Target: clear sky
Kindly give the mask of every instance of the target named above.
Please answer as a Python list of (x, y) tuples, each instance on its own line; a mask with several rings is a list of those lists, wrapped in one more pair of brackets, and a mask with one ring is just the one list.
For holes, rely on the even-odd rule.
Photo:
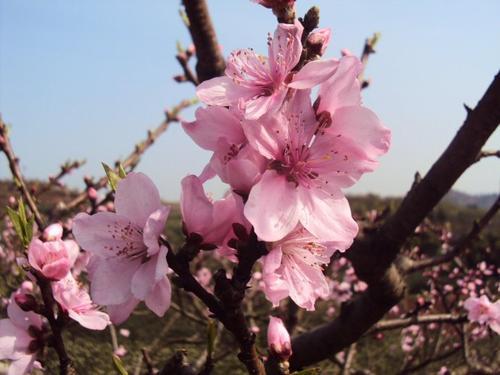
[[(71, 186), (80, 186), (84, 173), (98, 177), (102, 174), (100, 161), (109, 163), (128, 154), (135, 143), (144, 137), (147, 131), (162, 121), (164, 109), (194, 95), (193, 85), (175, 83), (171, 77), (181, 71), (174, 57), (176, 40), (187, 46), (191, 41), (178, 15), (180, 1), (96, 0), (79, 1), (57, 0), (0, 0), (0, 111), (5, 121), (13, 126), (12, 141), (26, 176), (44, 178), (57, 172), (60, 164), (68, 158), (87, 158), (87, 165), (66, 180)], [(372, 86), (363, 92), (365, 105), (374, 110), (393, 132), (392, 148), (377, 171), (364, 177), (351, 191), (356, 193), (373, 192), (385, 195), (403, 194), (411, 184), (415, 171), (425, 172), (446, 146), (465, 118), (464, 103), (474, 106), (498, 71), (500, 59), (500, 1), (434, 1), (369, 1), (297, 0), (298, 13), (303, 14), (313, 4), (321, 8), (321, 26), (333, 28), (333, 38), (326, 56), (337, 56), (343, 47), (359, 53), (365, 38), (376, 31), (382, 34), (377, 53), (371, 57), (366, 74), (372, 79)], [(199, 173), (210, 155), (196, 147), (178, 125), (173, 125), (146, 154), (138, 169), (150, 175), (159, 187), (163, 198), (178, 200), (181, 178), (190, 173)], [(265, 54), (267, 33), (275, 29), (275, 19), (269, 11), (246, 0), (208, 0), (221, 44), (226, 54), (237, 48), (251, 47)], [(469, 193), (498, 192), (500, 185), (499, 160), (486, 160), (470, 168), (455, 187)], [(499, 131), (488, 142), (488, 149), (500, 149)], [(0, 178), (9, 177), (6, 163), (0, 159)], [(212, 183), (208, 187), (218, 195), (222, 190), (222, 184)], [(192, 111), (186, 111), (184, 117), (192, 120)]]

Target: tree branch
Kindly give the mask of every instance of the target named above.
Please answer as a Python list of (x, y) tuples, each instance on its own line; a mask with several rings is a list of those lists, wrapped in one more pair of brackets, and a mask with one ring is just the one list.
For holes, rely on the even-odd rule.
[(36, 205), (34, 199), (26, 185), (19, 167), (19, 160), (15, 155), (12, 148), (9, 137), (7, 125), (5, 124), (0, 115), (0, 149), (6, 156), (12, 176), (23, 197), (27, 203), (33, 215), (39, 229), (42, 230), (44, 226), (44, 222)]
[(182, 2), (189, 20), (189, 31), (195, 46), (197, 59), (196, 68), (197, 76), (200, 83), (206, 80), (223, 75), (225, 68), (225, 62), (220, 49), (208, 9), (207, 4), (205, 0), (183, 0)]
[(466, 315), (442, 314), (431, 314), (433, 315), (418, 316), (414, 316), (407, 318), (397, 319), (383, 320), (375, 324), (369, 332), (376, 332), (395, 329), (403, 328), (407, 327), (411, 325), (420, 324), (442, 323), (446, 323), (455, 324), (462, 323), (467, 321)]

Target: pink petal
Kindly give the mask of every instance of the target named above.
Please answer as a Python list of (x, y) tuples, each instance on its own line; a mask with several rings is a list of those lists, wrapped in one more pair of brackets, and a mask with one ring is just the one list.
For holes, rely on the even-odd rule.
[(261, 121), (243, 121), (242, 126), (249, 143), (256, 151), (266, 158), (271, 159), (279, 158), (284, 144), (285, 144), (288, 137), (288, 132), (281, 116), (274, 116), (269, 118), (261, 119)]
[(361, 105), (360, 85), (357, 77), (362, 69), (362, 65), (358, 58), (354, 56), (345, 56), (340, 60), (336, 71), (334, 75), (320, 86), (319, 94), (320, 102), (318, 109), (318, 113), (325, 111), (329, 111), (332, 115), (339, 108), (346, 106)]
[(285, 177), (278, 175), (275, 171), (269, 170), (263, 174), (261, 179), (252, 189), (245, 207), (244, 212), (246, 217), (254, 227), (255, 231), (259, 238), (265, 241), (276, 241), (287, 235), (297, 225), (299, 217), (299, 208), (297, 202), (297, 190), (294, 184), (287, 181)]
[(155, 254), (159, 251), (160, 247), (158, 239), (163, 232), (165, 228), (166, 221), (170, 211), (170, 207), (164, 206), (162, 205), (159, 209), (155, 210), (148, 218), (144, 227), (143, 238), (143, 242), (148, 248), (147, 255), (151, 256)]
[(170, 306), (171, 300), (171, 286), (170, 282), (166, 276), (162, 280), (157, 282), (151, 292), (147, 296), (145, 300), (146, 306), (156, 314), (157, 316), (162, 317)]
[(221, 138), (225, 138), (229, 144), (241, 144), (246, 140), (240, 124), (240, 119), (231, 111), (224, 107), (213, 106), (206, 108), (198, 108), (196, 112), (196, 121), (192, 122), (183, 122), (182, 125), (186, 133), (193, 139), (196, 144), (205, 149), (213, 151), (217, 150), (217, 141)]
[(153, 287), (155, 283), (156, 267), (156, 262), (157, 258), (154, 256), (140, 266), (135, 273), (132, 280), (131, 289), (132, 293), (134, 297), (140, 300), (144, 300)]
[(273, 39), (269, 47), (269, 62), (272, 74), (275, 80), (284, 80), (288, 74), (299, 61), (302, 52), (301, 35), (302, 37), (303, 28), (299, 21), (294, 24), (286, 24), (280, 23), (275, 31)]
[(358, 231), (358, 225), (352, 218), (348, 200), (339, 192), (336, 197), (315, 189), (305, 189), (299, 186), (299, 199), (303, 209), (300, 216), (300, 221), (307, 230), (321, 241), (334, 241), (338, 246), (340, 250), (345, 250), (351, 245)]
[(203, 82), (197, 86), (196, 93), (199, 99), (206, 104), (218, 106), (228, 106), (236, 102), (238, 98), (242, 95), (242, 89), (237, 85), (227, 76), (217, 77)]
[(308, 63), (298, 72), (294, 75), (292, 81), (288, 86), (288, 87), (296, 89), (308, 89), (313, 87), (325, 81), (333, 75), (336, 71), (339, 65), (339, 61), (335, 59), (328, 59), (326, 60), (315, 60)]
[(117, 190), (115, 196), (115, 202), (116, 213), (128, 218), (137, 225), (142, 228), (153, 211), (159, 208), (161, 204), (160, 197), (158, 190), (150, 178), (144, 174), (131, 172), (127, 176), (118, 183)]
[(27, 354), (21, 356), (12, 362), (11, 363), (8, 370), (7, 375), (18, 375), (27, 374), (32, 368), (33, 364), (35, 360), (35, 355), (31, 354)]
[(189, 175), (184, 178), (181, 183), (182, 187), (180, 202), (180, 207), (183, 220), (189, 232), (193, 232), (201, 234), (210, 223), (212, 219), (212, 205), (206, 196), (201, 182), (195, 175)]
[(68, 257), (70, 264), (71, 267), (73, 267), (80, 253), (80, 248), (76, 242), (72, 240), (64, 240), (65, 247), (67, 251)]
[(365, 158), (372, 160), (387, 152), (389, 148), (391, 139), (391, 134), (390, 130), (384, 127), (376, 115), (370, 110), (366, 108), (358, 106), (341, 107), (333, 114), (331, 127), (327, 129), (328, 132), (342, 135), (341, 142), (349, 142), (349, 146), (356, 148), (363, 153)]
[(112, 322), (112, 323), (117, 325), (122, 323), (127, 320), (130, 315), (135, 308), (139, 304), (139, 300), (131, 296), (122, 304), (110, 305), (107, 306), (107, 311)]
[(10, 319), (0, 319), (0, 359), (8, 359), (12, 358), (17, 351), (16, 348), (16, 342), (19, 338), (26, 342), (26, 347), (31, 339), (26, 331), (15, 325), (13, 323)]
[(130, 297), (132, 280), (135, 273), (141, 264), (141, 259), (124, 259), (118, 258), (104, 259), (93, 255), (88, 267), (89, 275), (91, 282), (91, 294), (94, 302), (101, 305), (115, 305), (124, 303)]
[(103, 257), (107, 258), (119, 256), (131, 256), (135, 253), (139, 253), (147, 248), (143, 242), (143, 237), (141, 232), (142, 228), (131, 222), (129, 218), (116, 214), (108, 212), (100, 212), (91, 216), (84, 213), (80, 213), (75, 217), (73, 225), (73, 233), (76, 240), (83, 249)]
[(93, 330), (102, 330), (106, 328), (110, 324), (110, 320), (109, 316), (105, 313), (100, 311), (95, 310), (91, 310), (87, 312), (80, 314), (77, 313), (72, 310), (68, 310), (69, 317), (76, 321), (85, 328)]
[(286, 87), (281, 87), (275, 90), (274, 90), (273, 94), (268, 96), (264, 95), (259, 96), (253, 99), (247, 100), (245, 106), (245, 117), (250, 120), (260, 119), (259, 118), (266, 114), (270, 114), (274, 113), (279, 110), (287, 93)]
[(27, 330), (29, 326), (33, 325), (38, 328), (42, 328), (42, 317), (38, 314), (31, 311), (27, 312), (22, 310), (15, 302), (14, 297), (15, 293), (12, 293), (10, 301), (7, 307), (7, 313), (10, 320), (18, 327)]

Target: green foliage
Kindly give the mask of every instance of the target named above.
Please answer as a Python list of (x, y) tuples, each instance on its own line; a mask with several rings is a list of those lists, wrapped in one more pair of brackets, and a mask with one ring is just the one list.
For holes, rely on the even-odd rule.
[(14, 210), (7, 206), (7, 213), (14, 226), (15, 231), (24, 247), (27, 247), (31, 241), (33, 234), (33, 228), (34, 220), (33, 216), (28, 217), (27, 215), (25, 206), (22, 197), (18, 201), (18, 207), (17, 211)]

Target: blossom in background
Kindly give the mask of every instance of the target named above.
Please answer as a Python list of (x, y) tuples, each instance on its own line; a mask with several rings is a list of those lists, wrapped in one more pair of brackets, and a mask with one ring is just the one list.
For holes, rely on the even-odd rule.
[(62, 239), (63, 233), (63, 228), (61, 224), (59, 223), (53, 223), (55, 224), (51, 224), (45, 228), (43, 232), (42, 237), (44, 241), (53, 241)]
[(281, 360), (286, 361), (289, 359), (292, 354), (291, 340), (288, 332), (281, 319), (276, 317), (271, 316), (269, 322), (267, 333), (268, 346), (272, 354), (278, 356)]
[(500, 299), (494, 303), (491, 302), (486, 295), (482, 295), (480, 298), (471, 297), (464, 301), (464, 307), (468, 312), (468, 317), (469, 321), (478, 323), (482, 325), (488, 325), (492, 330), (498, 334), (500, 334)]
[[(299, 306), (308, 310), (314, 310), (316, 298), (327, 298), (329, 294), (329, 286), (323, 272), (323, 267), (329, 263), (331, 257), (335, 250), (334, 244), (324, 244), (319, 242), (317, 238), (313, 236), (302, 227), (298, 228), (284, 238), (269, 245), (269, 253), (262, 258), (263, 268), (264, 294), (277, 307), (280, 301), (289, 296)], [(346, 243), (339, 246), (343, 251), (346, 247)]]
[(170, 304), (171, 294), (171, 285), (166, 275), (168, 268), (166, 257), (168, 249), (159, 243), (159, 237), (163, 232), (169, 212), (169, 208), (161, 204), (159, 192), (151, 180), (143, 173), (131, 173), (118, 183), (115, 198), (116, 213), (100, 212), (91, 216), (82, 212), (74, 218), (73, 233), (80, 246), (92, 254), (88, 267), (92, 298), (98, 305), (106, 305), (113, 322), (117, 324), (126, 320), (139, 301), (143, 300), (152, 311), (159, 316), (163, 316)]
[(31, 311), (23, 311), (16, 302), (16, 296), (19, 298), (24, 292), (20, 290), (11, 295), (7, 309), (8, 319), (0, 319), (0, 360), (11, 360), (8, 372), (9, 375), (19, 375), (27, 373), (34, 367), (37, 353), (41, 350), (44, 344), (43, 339), (42, 316)]
[(197, 87), (197, 94), (201, 101), (209, 105), (226, 106), (239, 106), (244, 112), (246, 119), (256, 119), (267, 113), (279, 110), (288, 92), (287, 81), (292, 70), (299, 61), (302, 51), (301, 37), (304, 27), (298, 22), (294, 24), (279, 24), (269, 45), (269, 58), (258, 55), (251, 49), (243, 49), (232, 52), (226, 64), (226, 76), (214, 78), (204, 82)]
[(93, 330), (104, 330), (110, 323), (109, 316), (105, 313), (98, 310), (96, 305), (92, 301), (86, 290), (81, 287), (69, 272), (65, 278), (52, 284), (52, 289), (54, 298), (65, 312), (67, 312), (69, 317), (77, 322), (84, 327)]

